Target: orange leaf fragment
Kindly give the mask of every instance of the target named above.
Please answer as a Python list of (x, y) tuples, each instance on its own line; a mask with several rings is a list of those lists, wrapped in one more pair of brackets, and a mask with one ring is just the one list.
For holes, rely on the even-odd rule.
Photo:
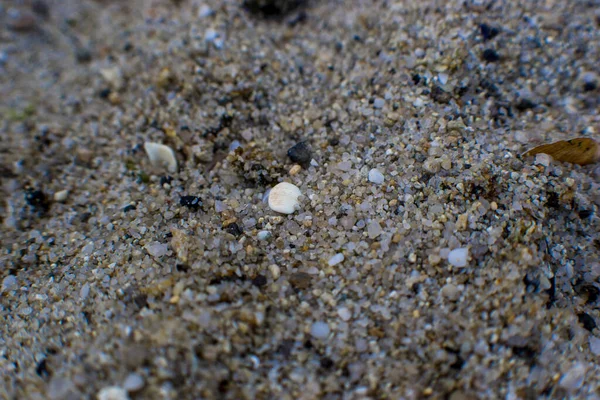
[(589, 138), (577, 138), (565, 141), (559, 141), (554, 143), (542, 145), (534, 148), (526, 152), (523, 156), (535, 155), (541, 153), (547, 154), (557, 161), (563, 162), (567, 162), (580, 165), (585, 165), (595, 163), (600, 160), (600, 143), (593, 139)]

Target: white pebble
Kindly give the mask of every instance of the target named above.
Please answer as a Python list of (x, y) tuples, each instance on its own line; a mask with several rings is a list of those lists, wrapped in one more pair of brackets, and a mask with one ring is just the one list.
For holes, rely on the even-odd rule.
[(373, 107), (377, 109), (379, 109), (383, 108), (385, 104), (385, 100), (381, 98), (376, 98), (373, 103)]
[(460, 291), (458, 287), (454, 284), (448, 283), (442, 287), (441, 292), (444, 297), (451, 301), (455, 301), (459, 299), (460, 295)]
[(168, 172), (173, 173), (177, 172), (177, 162), (174, 151), (169, 147), (165, 145), (157, 143), (151, 142), (144, 143), (144, 148), (151, 162), (154, 166), (162, 168), (166, 168)]
[(160, 257), (166, 254), (168, 250), (168, 248), (167, 244), (163, 244), (159, 242), (155, 241), (149, 243), (144, 246), (145, 248), (151, 256), (156, 257)]
[(143, 377), (136, 373), (132, 373), (128, 375), (123, 384), (123, 388), (128, 392), (136, 392), (142, 389), (143, 388), (145, 383)]
[(336, 265), (344, 261), (344, 255), (341, 253), (337, 253), (329, 259), (328, 264), (331, 267)]
[(576, 363), (563, 375), (558, 384), (561, 387), (567, 390), (574, 391), (578, 389), (583, 385), (586, 372), (587, 372), (587, 367), (582, 363)]
[(1, 292), (7, 291), (10, 290), (17, 285), (17, 280), (15, 276), (13, 275), (9, 275), (4, 278), (2, 285), (2, 289)]
[(318, 321), (320, 322), (315, 322), (311, 327), (311, 335), (316, 338), (319, 339), (324, 339), (328, 337), (330, 332), (330, 329), (328, 324), (324, 322)]
[(275, 264), (271, 264), (268, 268), (274, 280), (277, 280), (280, 276), (280, 270), (279, 266)]
[(439, 81), (441, 85), (446, 85), (447, 81), (448, 83), (448, 78), (449, 78), (448, 74), (444, 73), (440, 73), (439, 75), (438, 73), (438, 81)]
[(594, 355), (599, 356), (600, 356), (600, 338), (595, 337), (590, 335), (589, 340), (589, 344), (590, 350)]
[(448, 262), (452, 265), (456, 267), (463, 267), (467, 266), (468, 256), (468, 249), (466, 248), (459, 248), (452, 250), (448, 255)]
[(81, 289), (80, 292), (80, 296), (81, 300), (85, 300), (88, 296), (90, 291), (90, 287), (89, 283), (85, 283)]
[(374, 168), (369, 171), (368, 178), (368, 180), (372, 183), (378, 184), (382, 184), (384, 181), (384, 175), (378, 170)]
[(68, 190), (63, 190), (56, 192), (54, 195), (54, 201), (59, 202), (63, 202), (67, 199), (68, 195)]
[(344, 321), (348, 321), (352, 316), (352, 314), (350, 310), (346, 307), (342, 307), (338, 309), (338, 316)]
[(536, 154), (535, 161), (536, 164), (541, 165), (547, 167), (550, 165), (552, 159), (550, 155), (543, 153), (538, 153), (540, 154)]
[(106, 387), (100, 390), (97, 395), (97, 400), (129, 400), (129, 395), (128, 397), (127, 391), (120, 387), (114, 386)]
[(272, 188), (268, 197), (268, 206), (274, 211), (285, 214), (292, 214), (296, 209), (299, 204), (298, 197), (300, 197), (301, 193), (300, 189), (296, 186), (290, 183), (282, 182)]
[(271, 232), (267, 230), (263, 230), (258, 232), (257, 237), (258, 240), (264, 241), (268, 240), (272, 236)]
[(374, 239), (378, 237), (383, 231), (379, 222), (375, 221), (370, 221), (367, 227), (367, 231), (369, 239)]

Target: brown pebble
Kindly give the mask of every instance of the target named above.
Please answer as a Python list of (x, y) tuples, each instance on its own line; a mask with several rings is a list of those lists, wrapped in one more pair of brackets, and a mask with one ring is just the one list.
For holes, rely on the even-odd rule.
[(312, 279), (311, 275), (308, 274), (303, 272), (297, 272), (292, 274), (289, 280), (290, 284), (295, 288), (300, 290), (307, 289), (310, 285)]

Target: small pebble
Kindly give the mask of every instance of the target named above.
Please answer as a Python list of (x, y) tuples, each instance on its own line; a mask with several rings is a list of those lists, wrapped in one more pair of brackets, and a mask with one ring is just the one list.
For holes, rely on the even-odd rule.
[(467, 266), (468, 256), (468, 249), (466, 248), (459, 248), (452, 250), (448, 255), (448, 262), (452, 265), (456, 267), (463, 267)]
[(257, 235), (257, 239), (263, 241), (267, 240), (272, 237), (272, 235), (270, 231), (264, 230), (263, 231), (259, 231)]
[(106, 387), (100, 390), (97, 395), (97, 400), (130, 400), (126, 390), (120, 387), (114, 386)]
[(352, 314), (350, 310), (346, 307), (342, 307), (338, 309), (338, 316), (344, 321), (349, 321), (352, 316)]
[(299, 204), (298, 197), (300, 197), (301, 193), (300, 189), (296, 186), (290, 183), (282, 182), (272, 188), (268, 197), (268, 204), (271, 209), (276, 212), (286, 214), (292, 214), (296, 209)]
[(500, 56), (499, 55), (495, 50), (491, 49), (487, 49), (483, 51), (482, 57), (483, 59), (488, 62), (496, 62), (500, 60)]
[(144, 387), (145, 383), (143, 377), (136, 373), (132, 373), (128, 375), (123, 384), (123, 388), (128, 392), (136, 392), (140, 390)]
[(384, 176), (378, 169), (374, 168), (369, 171), (368, 178), (368, 180), (372, 183), (378, 184), (382, 184), (384, 181)]
[(586, 372), (587, 372), (587, 367), (582, 363), (576, 363), (564, 374), (558, 383), (559, 387), (571, 391), (575, 391), (583, 385)]
[(310, 148), (306, 142), (299, 142), (288, 150), (287, 154), (291, 161), (304, 167), (308, 167), (312, 158), (312, 153)]
[(302, 168), (299, 164), (295, 164), (289, 171), (289, 174), (292, 176), (296, 175), (300, 172)]
[(383, 231), (379, 222), (377, 221), (372, 221), (368, 223), (367, 230), (368, 236), (370, 239), (374, 239), (378, 237)]
[(7, 291), (12, 289), (13, 288), (17, 285), (17, 280), (15, 276), (13, 275), (8, 275), (3, 279), (1, 292)]
[(329, 259), (328, 264), (331, 267), (339, 264), (344, 261), (344, 255), (341, 253), (337, 253)]
[(174, 151), (170, 147), (158, 143), (150, 142), (144, 143), (144, 148), (151, 162), (155, 167), (166, 168), (169, 173), (176, 173), (178, 168), (177, 162)]
[(63, 190), (56, 192), (54, 195), (54, 201), (58, 202), (62, 202), (66, 201), (69, 191), (67, 190)]
[(314, 338), (321, 339), (325, 339), (329, 336), (330, 330), (329, 326), (328, 324), (324, 322), (319, 321), (312, 324), (311, 329), (311, 334)]
[(270, 272), (273, 279), (273, 280), (277, 280), (280, 276), (280, 270), (279, 266), (275, 264), (271, 264), (268, 268)]
[(591, 352), (596, 356), (600, 356), (600, 338), (595, 337), (591, 335), (589, 337), (589, 347)]
[(459, 299), (460, 296), (460, 292), (457, 286), (449, 283), (449, 284), (444, 285), (441, 290), (442, 295), (446, 298), (451, 301), (455, 301)]
[(373, 103), (373, 107), (377, 109), (379, 109), (383, 108), (385, 104), (385, 100), (381, 98), (376, 98)]

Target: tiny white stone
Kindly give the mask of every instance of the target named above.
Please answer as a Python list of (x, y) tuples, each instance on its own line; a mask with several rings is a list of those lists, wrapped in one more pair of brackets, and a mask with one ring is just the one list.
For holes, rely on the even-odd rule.
[(264, 231), (259, 231), (257, 235), (257, 239), (263, 241), (267, 240), (272, 236), (271, 232), (267, 230), (262, 230)]
[(324, 339), (328, 337), (330, 332), (330, 329), (328, 324), (324, 322), (319, 321), (312, 324), (311, 329), (311, 335), (316, 338), (319, 339)]
[(274, 280), (277, 280), (280, 276), (280, 270), (279, 266), (275, 264), (271, 264), (268, 268)]
[(164, 255), (168, 252), (168, 245), (155, 241), (147, 243), (144, 247), (152, 257), (160, 257)]
[(80, 296), (81, 300), (85, 300), (88, 296), (90, 291), (90, 287), (89, 283), (85, 283), (81, 289), (80, 292)]
[(589, 338), (589, 344), (590, 350), (594, 355), (599, 356), (600, 356), (600, 338), (595, 337), (590, 335)]
[(13, 275), (9, 275), (4, 278), (4, 279), (2, 283), (2, 292), (5, 291), (12, 290), (10, 289), (17, 285), (17, 280), (15, 276)]
[(352, 314), (350, 310), (346, 307), (342, 307), (338, 309), (338, 316), (344, 321), (348, 321), (352, 316)]
[(583, 385), (585, 376), (587, 369), (586, 365), (582, 363), (576, 363), (563, 375), (558, 384), (561, 387), (567, 390), (574, 391), (578, 389)]
[(59, 202), (63, 202), (67, 199), (69, 191), (67, 190), (63, 190), (56, 192), (54, 195), (54, 201)]
[(385, 104), (385, 100), (381, 98), (376, 98), (373, 103), (373, 107), (377, 109), (379, 109), (383, 108)]
[(370, 221), (368, 225), (367, 226), (367, 230), (368, 236), (370, 239), (374, 239), (378, 237), (383, 231), (378, 221)]
[(448, 255), (448, 262), (452, 265), (456, 267), (463, 267), (467, 266), (468, 256), (468, 249), (466, 248), (459, 248), (452, 250)]
[(152, 164), (157, 167), (166, 168), (168, 172), (173, 173), (177, 172), (177, 162), (174, 151), (169, 147), (165, 145), (157, 143), (151, 142), (144, 143), (144, 148)]
[(143, 377), (136, 373), (132, 373), (128, 375), (123, 384), (123, 388), (128, 392), (136, 392), (142, 389), (143, 388), (145, 383)]
[(129, 400), (129, 395), (128, 397), (127, 391), (120, 387), (114, 386), (106, 387), (100, 390), (97, 395), (97, 400)]
[(384, 176), (380, 171), (375, 168), (374, 168), (369, 171), (368, 178), (368, 180), (372, 183), (378, 184), (382, 184), (384, 181)]
[(300, 188), (290, 183), (282, 182), (272, 188), (268, 196), (268, 206), (274, 211), (285, 214), (292, 214), (296, 209), (299, 203), (298, 198), (301, 194)]
[(329, 267), (334, 266), (344, 261), (344, 255), (341, 253), (337, 253), (329, 259), (328, 263)]
[(439, 75), (438, 73), (438, 81), (439, 81), (441, 85), (445, 85), (447, 82), (449, 77), (448, 74), (444, 73), (440, 73)]

